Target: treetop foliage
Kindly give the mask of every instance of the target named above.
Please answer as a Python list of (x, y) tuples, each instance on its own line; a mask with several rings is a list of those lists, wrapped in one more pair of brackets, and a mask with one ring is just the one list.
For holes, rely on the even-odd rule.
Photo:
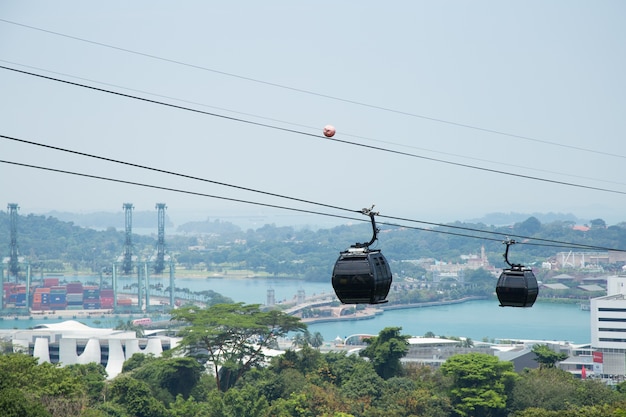
[(265, 360), (264, 350), (275, 345), (277, 337), (283, 337), (289, 333), (306, 330), (306, 325), (300, 319), (275, 310), (261, 311), (258, 304), (233, 303), (231, 304), (216, 304), (203, 309), (193, 306), (184, 307), (172, 311), (172, 320), (187, 324), (178, 332), (182, 340), (177, 348), (204, 363), (208, 363), (213, 367), (218, 389), (225, 391), (234, 385), (239, 378), (247, 371)]
[[(291, 350), (250, 367), (226, 391), (218, 388), (215, 378), (190, 350), (188, 354), (158, 357), (136, 354), (126, 362), (122, 373), (110, 381), (105, 381), (105, 373), (100, 364), (74, 365), (63, 368), (49, 364), (38, 364), (36, 359), (24, 354), (0, 354), (0, 408), (3, 417), (33, 416), (38, 417), (275, 417), (414, 417), (419, 416), (440, 417), (477, 416), (495, 417), (592, 416), (620, 417), (626, 415), (626, 395), (622, 386), (615, 390), (598, 381), (577, 379), (571, 374), (556, 368), (527, 369), (518, 374), (513, 371), (513, 365), (488, 354), (471, 353), (452, 356), (439, 369), (411, 362), (401, 365), (396, 375), (384, 378), (379, 375), (371, 358), (342, 351), (323, 353), (306, 344), (297, 350)], [(404, 338), (399, 328), (386, 328), (366, 346), (374, 351), (393, 360), (402, 353), (394, 349), (375, 350), (389, 342), (402, 346)], [(254, 310), (255, 306), (238, 305), (235, 310), (225, 312), (220, 305), (212, 311), (248, 316), (260, 314), (262, 323), (267, 317)], [(224, 331), (230, 321), (210, 320), (205, 317), (196, 323), (225, 323)], [(187, 309), (186, 314), (198, 313), (203, 316), (202, 310)], [(270, 323), (280, 322), (280, 318), (269, 319)]]

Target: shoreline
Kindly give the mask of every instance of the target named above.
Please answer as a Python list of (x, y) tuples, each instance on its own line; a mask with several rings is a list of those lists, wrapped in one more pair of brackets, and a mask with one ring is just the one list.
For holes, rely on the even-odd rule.
[[(358, 311), (354, 314), (344, 316), (328, 317), (301, 318), (301, 321), (306, 324), (314, 324), (341, 321), (356, 321), (373, 319), (387, 311), (422, 308), (459, 304), (472, 301), (487, 300), (492, 297), (486, 296), (470, 296), (458, 299), (407, 304), (385, 305), (386, 304), (373, 305), (369, 305), (362, 310)], [(167, 315), (167, 313), (148, 312), (140, 313), (117, 313), (110, 309), (102, 310), (74, 310), (40, 311), (32, 312), (28, 315), (17, 315), (11, 314), (0, 317), (0, 321), (23, 321), (56, 319), (77, 320), (86, 318), (95, 319), (120, 318), (149, 317), (156, 314), (157, 316)], [(572, 304), (571, 300), (566, 299), (561, 302), (553, 299), (545, 300), (549, 303)]]
[(372, 319), (379, 315), (383, 315), (385, 310), (395, 310), (419, 308), (425, 308), (446, 305), (450, 305), (464, 303), (470, 301), (485, 300), (490, 298), (486, 296), (472, 296), (454, 300), (437, 301), (420, 303), (391, 305), (380, 305), (380, 307), (367, 307), (363, 310), (357, 312), (356, 314), (336, 317), (326, 317), (301, 319), (302, 322), (306, 324), (312, 324), (325, 323), (339, 321), (352, 321)]

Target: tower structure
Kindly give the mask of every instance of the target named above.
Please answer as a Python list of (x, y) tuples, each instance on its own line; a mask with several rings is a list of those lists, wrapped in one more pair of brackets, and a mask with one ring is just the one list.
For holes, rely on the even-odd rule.
[(19, 269), (18, 248), (17, 241), (17, 232), (18, 204), (14, 203), (8, 203), (8, 209), (10, 217), (10, 251), (8, 267), (8, 274), (9, 278), (14, 276), (16, 283), (18, 279)]
[(135, 207), (130, 203), (124, 203), (123, 208), (125, 212), (125, 238), (124, 251), (122, 263), (122, 271), (124, 274), (128, 274), (132, 273), (133, 269), (132, 260), (132, 211)]
[(157, 203), (156, 205), (158, 220), (157, 252), (155, 261), (154, 268), (155, 273), (159, 274), (163, 272), (165, 268), (165, 262), (164, 264), (165, 254), (165, 209), (167, 208), (165, 203)]

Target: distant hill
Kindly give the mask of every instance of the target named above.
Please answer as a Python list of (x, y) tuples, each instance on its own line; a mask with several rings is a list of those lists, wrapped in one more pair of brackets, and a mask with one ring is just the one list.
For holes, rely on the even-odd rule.
[(505, 213), (498, 212), (487, 214), (481, 218), (469, 219), (465, 221), (472, 223), (480, 223), (488, 225), (502, 226), (507, 225), (512, 225), (516, 223), (521, 222), (531, 217), (535, 217), (542, 223), (551, 223), (555, 221), (560, 221), (573, 222), (579, 224), (588, 223), (590, 220), (583, 220), (570, 213), (555, 213), (551, 212), (547, 213), (519, 213), (515, 212)]
[(233, 223), (216, 219), (212, 222), (208, 219), (204, 221), (199, 221), (187, 222), (176, 228), (177, 232), (192, 233), (199, 233), (206, 234), (211, 233), (225, 235), (242, 232), (241, 228), (233, 224)]
[[(125, 217), (124, 212), (105, 212), (83, 213), (74, 213), (66, 212), (52, 211), (42, 214), (47, 217), (50, 216), (62, 221), (71, 222), (78, 226), (88, 228), (98, 229), (102, 230), (111, 227), (118, 229), (125, 229)], [(133, 211), (132, 218), (133, 228), (137, 228), (154, 229), (156, 234), (158, 226), (157, 211)], [(170, 228), (173, 224), (167, 215), (165, 217), (165, 226)]]
[[(268, 224), (258, 228), (243, 230), (234, 224), (217, 219), (207, 219), (203, 221), (183, 223), (175, 233), (166, 231), (166, 253), (174, 255), (177, 262), (185, 267), (220, 268), (224, 263), (275, 274), (284, 274), (312, 279), (326, 279), (339, 252), (356, 242), (364, 242), (371, 237), (371, 224), (362, 223), (315, 230)], [(485, 216), (481, 224), (456, 223), (427, 229), (408, 227), (383, 227), (373, 247), (383, 249), (390, 262), (407, 260), (428, 259), (455, 263), (460, 261), (460, 256), (484, 252), (496, 267), (502, 266), (503, 236), (522, 237), (534, 236), (541, 239), (563, 242), (564, 246), (537, 245), (525, 244), (515, 248), (515, 259), (523, 260), (527, 265), (553, 257), (559, 251), (584, 243), (587, 247), (626, 248), (626, 222), (607, 227), (600, 222), (589, 221), (590, 228), (584, 231), (572, 227), (577, 219), (570, 215), (555, 214), (550, 217), (539, 214), (534, 215), (511, 214)], [(19, 214), (17, 225), (18, 253), (26, 258), (34, 270), (51, 272), (90, 269), (95, 272), (117, 260), (124, 253), (126, 238), (123, 228), (123, 212), (116, 213), (93, 214), (93, 220), (87, 215), (74, 215), (67, 222), (50, 215)], [(156, 234), (132, 234), (133, 253), (142, 261), (150, 259), (156, 251)], [(0, 211), (0, 241), (6, 245), (2, 256), (9, 256), (10, 222), (8, 213)], [(133, 215), (133, 232), (138, 224), (149, 227), (154, 232), (157, 228), (156, 212), (138, 212)], [(417, 274), (419, 265), (403, 262), (397, 273)], [(552, 222), (541, 222), (538, 217), (559, 219)], [(512, 222), (516, 215), (524, 220)], [(610, 268), (622, 268), (617, 263)]]
[[(588, 224), (590, 219), (581, 219), (571, 213), (543, 213), (493, 212), (478, 218), (468, 219), (464, 222), (500, 226), (512, 225), (524, 221), (530, 217), (534, 217), (544, 224), (551, 223), (557, 221), (573, 222), (577, 224)], [(62, 221), (71, 222), (78, 226), (102, 230), (111, 227), (121, 230), (125, 227), (124, 211), (112, 212), (76, 213), (55, 211), (50, 211), (41, 215), (53, 217)], [(217, 219), (207, 220), (189, 221), (176, 225), (176, 231), (190, 233), (231, 233), (240, 231), (240, 227), (230, 222)], [(156, 232), (158, 223), (156, 211), (133, 211), (133, 228), (142, 229), (152, 229)], [(175, 225), (166, 213), (165, 220), (165, 226), (170, 229)], [(257, 227), (261, 227), (263, 223)]]

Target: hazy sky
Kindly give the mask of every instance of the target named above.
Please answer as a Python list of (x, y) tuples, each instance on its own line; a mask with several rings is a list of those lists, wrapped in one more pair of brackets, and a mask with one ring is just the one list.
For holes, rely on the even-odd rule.
[[(355, 217), (346, 211), (294, 201), (298, 199), (354, 210), (375, 204), (381, 214), (434, 222), (470, 219), (492, 212), (564, 212), (591, 219), (601, 217), (611, 224), (626, 220), (626, 3), (622, 1), (345, 1), (187, 2), (155, 1), (60, 2), (3, 0), (0, 4), (0, 65), (33, 73), (224, 116), (219, 117), (79, 87), (0, 68), (0, 135), (293, 198), (287, 199), (122, 165), (0, 138), (0, 160), (224, 197)], [(231, 216), (300, 216), (295, 212), (0, 163), (0, 209), (18, 202), (21, 214), (49, 211), (120, 211), (124, 202), (134, 203), (135, 210), (154, 210), (156, 202), (166, 202), (171, 219), (227, 218)], [(328, 123), (337, 127), (336, 141), (323, 138), (321, 128)], [(310, 216), (312, 225), (329, 221), (325, 216)]]

